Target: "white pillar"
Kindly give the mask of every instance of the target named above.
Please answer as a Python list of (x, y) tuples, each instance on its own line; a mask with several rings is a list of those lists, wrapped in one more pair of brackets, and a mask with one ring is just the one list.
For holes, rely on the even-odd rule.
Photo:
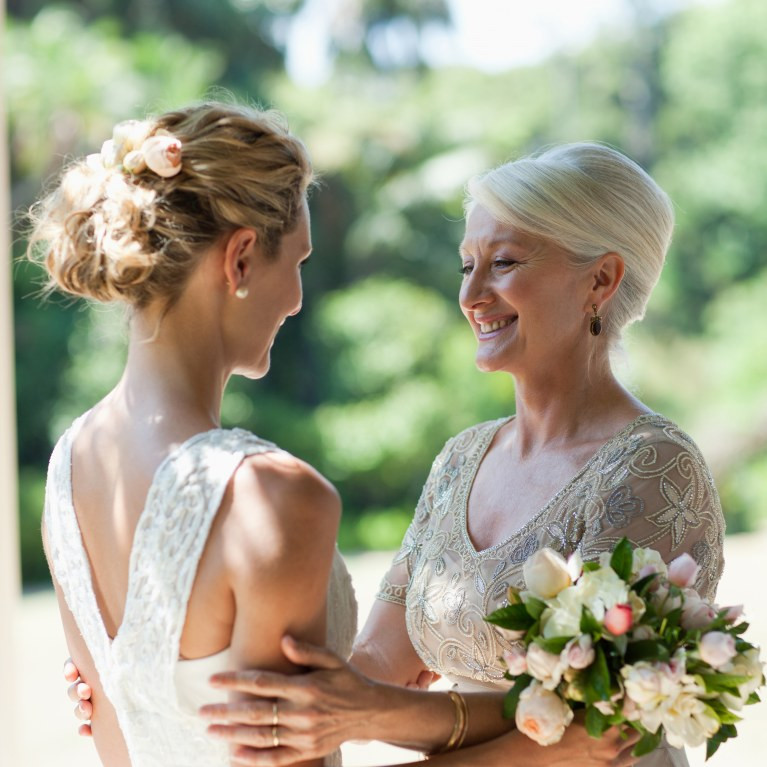
[[(13, 325), (13, 299), (11, 277), (10, 214), (9, 171), (7, 151), (7, 129), (3, 78), (0, 76), (0, 678), (4, 692), (0, 696), (0, 765), (21, 764), (17, 739), (18, 723), (14, 705), (18, 700), (14, 675), (17, 656), (14, 646), (14, 629), (19, 613), (19, 546), (17, 516), (17, 468)], [(0, 0), (0, 73), (4, 64), (5, 0)]]

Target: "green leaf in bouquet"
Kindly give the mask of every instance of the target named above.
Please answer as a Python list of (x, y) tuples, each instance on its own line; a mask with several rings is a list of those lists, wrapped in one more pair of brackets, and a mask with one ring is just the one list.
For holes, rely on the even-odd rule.
[(561, 653), (565, 646), (573, 637), (571, 636), (561, 636), (546, 638), (539, 636), (534, 639), (535, 643), (547, 652), (557, 655)]
[(539, 636), (541, 632), (540, 627), (540, 620), (535, 620), (527, 630), (524, 638), (527, 644), (532, 641)]
[(632, 584), (631, 589), (641, 597), (643, 597), (647, 590), (654, 580), (655, 580), (659, 577), (659, 573), (651, 573)]
[(600, 565), (598, 561), (589, 561), (583, 563), (582, 568), (583, 572), (592, 572), (600, 569)]
[(534, 623), (534, 619), (530, 616), (524, 604), (516, 604), (500, 608), (484, 618), (486, 621), (505, 629), (517, 631), (526, 631)]
[(582, 612), (580, 624), (581, 633), (593, 635), (601, 636), (602, 626), (600, 622), (596, 619), (591, 611), (584, 605), (582, 608)]
[(738, 689), (740, 685), (749, 681), (750, 677), (742, 675), (738, 675), (716, 672), (714, 673), (700, 673), (699, 676), (702, 680), (707, 692), (726, 692), (738, 694)]
[(742, 653), (748, 650), (756, 649), (755, 645), (752, 644), (742, 639), (738, 638), (735, 643), (735, 648), (738, 653)]
[(644, 733), (632, 751), (632, 755), (638, 757), (648, 754), (655, 750), (660, 744), (662, 737), (662, 728), (659, 728), (657, 732), (653, 733), (646, 731)]
[(669, 650), (663, 642), (652, 639), (629, 642), (625, 656), (627, 663), (634, 663), (644, 660), (650, 660), (667, 661), (670, 657)]
[(633, 560), (633, 547), (627, 538), (623, 537), (616, 545), (610, 559), (610, 566), (620, 578), (626, 581), (630, 578)]
[(712, 699), (708, 701), (705, 701), (704, 704), (709, 711), (709, 713), (716, 717), (723, 724), (734, 724), (742, 720), (742, 718), (733, 713), (720, 699)]
[(535, 620), (539, 619), (541, 615), (547, 607), (545, 602), (534, 597), (529, 597), (527, 601), (524, 604), (525, 607), (529, 616)]
[(716, 733), (712, 737), (707, 740), (706, 757), (706, 762), (715, 753), (721, 744), (730, 738), (737, 736), (737, 731), (734, 725), (722, 725)]
[(619, 656), (625, 656), (628, 644), (628, 638), (625, 634), (617, 636), (610, 636), (610, 640), (617, 651)]
[(759, 696), (756, 692), (752, 692), (746, 700), (745, 705), (752, 705), (761, 702), (761, 698)]
[(594, 738), (599, 738), (609, 727), (608, 717), (592, 705), (588, 705), (585, 718), (585, 726), (589, 735)]
[(660, 633), (664, 634), (673, 630), (679, 627), (682, 614), (682, 607), (680, 606), (666, 614), (661, 625)]
[(606, 656), (601, 644), (595, 645), (595, 658), (591, 665), (585, 671), (584, 695), (587, 705), (599, 700), (610, 700), (610, 676)]
[(505, 718), (510, 719), (514, 718), (521, 693), (529, 686), (533, 679), (532, 675), (522, 674), (516, 677), (516, 682), (509, 690), (504, 698), (503, 713)]
[(742, 622), (730, 628), (730, 633), (737, 635), (741, 635), (749, 628), (749, 624), (746, 622)]

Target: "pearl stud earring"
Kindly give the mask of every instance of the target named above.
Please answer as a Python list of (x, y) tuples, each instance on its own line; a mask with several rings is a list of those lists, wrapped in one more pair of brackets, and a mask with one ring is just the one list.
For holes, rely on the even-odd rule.
[(235, 292), (235, 296), (240, 299), (245, 299), (248, 295), (248, 289), (245, 287), (238, 287)]

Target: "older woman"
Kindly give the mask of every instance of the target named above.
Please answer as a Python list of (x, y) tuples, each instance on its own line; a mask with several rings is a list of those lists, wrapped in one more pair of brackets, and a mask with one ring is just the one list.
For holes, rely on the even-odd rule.
[[(483, 618), (504, 601), (508, 586), (523, 587), (523, 562), (543, 546), (593, 559), (625, 536), (637, 545), (653, 547), (669, 560), (687, 551), (700, 565), (697, 589), (712, 597), (722, 570), (723, 518), (711, 475), (696, 445), (674, 423), (650, 410), (616, 380), (610, 360), (626, 326), (641, 318), (662, 268), (674, 225), (670, 199), (640, 167), (614, 149), (592, 143), (564, 145), (502, 166), (472, 180), (468, 188), (466, 232), (461, 247), (461, 308), (477, 338), (476, 364), (484, 371), (509, 373), (515, 379), (516, 415), (470, 427), (449, 441), (435, 460), (405, 540), (382, 584), (379, 599), (357, 641), (351, 663), (370, 680), (320, 650), (286, 641), (283, 647), (293, 662), (325, 669), (292, 680), (259, 671), (220, 676), (217, 683), (278, 700), (281, 749), (256, 750), (268, 746), (272, 701), (207, 707), (206, 715), (240, 724), (215, 724), (211, 732), (249, 746), (249, 764), (272, 764), (324, 752), (346, 739), (377, 738), (429, 751), (458, 745), (457, 729), (469, 748), (438, 758), (446, 764), (590, 764), (587, 738), (567, 749), (537, 747), (510, 729), (499, 713), (503, 671), (499, 658), (510, 642)], [(407, 689), (435, 673), (448, 678), (465, 697)], [(685, 753), (664, 746), (638, 763), (653, 766), (686, 765)], [(625, 750), (610, 764), (631, 763)]]

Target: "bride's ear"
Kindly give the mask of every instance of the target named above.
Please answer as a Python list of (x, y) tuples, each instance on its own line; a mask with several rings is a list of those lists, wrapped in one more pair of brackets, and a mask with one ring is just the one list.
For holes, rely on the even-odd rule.
[(255, 264), (255, 260), (260, 256), (260, 245), (257, 231), (251, 228), (240, 228), (233, 231), (225, 240), (223, 254), (223, 263), (224, 275), (227, 285), (227, 292), (233, 296), (238, 290), (247, 290)]

